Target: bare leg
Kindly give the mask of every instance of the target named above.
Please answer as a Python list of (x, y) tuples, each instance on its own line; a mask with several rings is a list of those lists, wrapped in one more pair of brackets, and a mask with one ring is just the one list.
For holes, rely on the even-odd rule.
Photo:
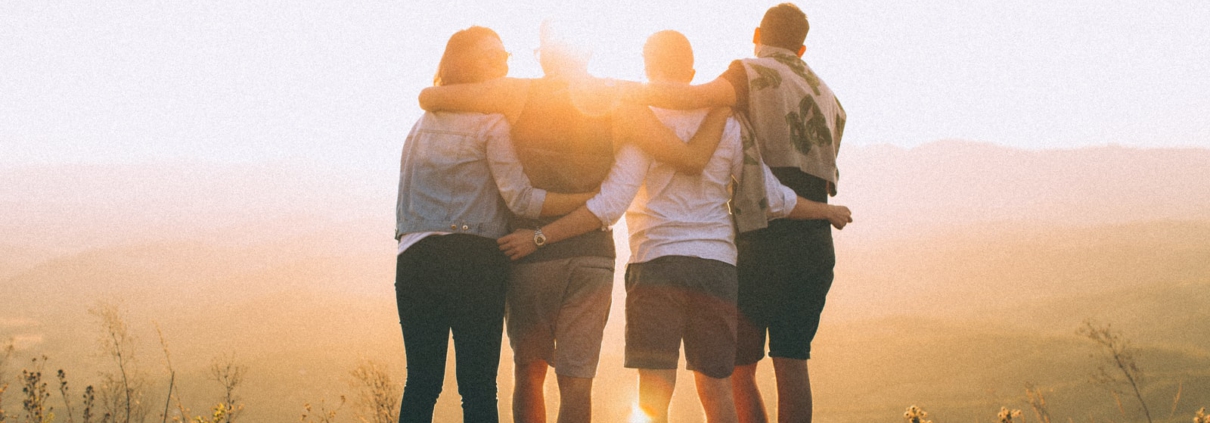
[(676, 369), (639, 369), (639, 406), (641, 411), (645, 413), (651, 423), (668, 423), (668, 409), (675, 385), (676, 379)]
[(707, 423), (739, 423), (733, 394), (731, 377), (721, 378), (713, 378), (698, 372), (694, 372), (697, 389), (701, 403), (705, 412)]
[(593, 379), (565, 376), (559, 375), (557, 379), (560, 391), (560, 408), (558, 416), (558, 423), (586, 423), (591, 421), (591, 395)]
[(736, 366), (732, 376), (732, 383), (738, 417), (740, 422), (747, 423), (768, 423), (768, 418), (764, 402), (756, 382), (756, 373), (758, 363), (742, 366)]
[(515, 380), (513, 400), (513, 418), (515, 422), (540, 423), (546, 423), (546, 413), (543, 388), (548, 365), (545, 361), (536, 361), (517, 365), (514, 371)]
[(778, 395), (778, 423), (811, 423), (813, 411), (812, 395), (807, 364), (806, 360), (773, 357)]

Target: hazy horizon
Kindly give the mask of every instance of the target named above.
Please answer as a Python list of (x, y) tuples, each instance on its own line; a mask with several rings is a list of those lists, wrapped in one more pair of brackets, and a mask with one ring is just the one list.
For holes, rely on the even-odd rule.
[[(1030, 384), (1045, 390), (1055, 421), (1120, 420), (1112, 395), (1088, 379), (1097, 369), (1094, 346), (1074, 332), (1086, 318), (1113, 325), (1136, 346), (1139, 365), (1148, 372), (1145, 395), (1165, 423), (1183, 423), (1210, 398), (1210, 263), (1210, 149), (1144, 149), (1105, 147), (1039, 152), (966, 142), (938, 142), (914, 148), (854, 146), (845, 157), (849, 173), (836, 200), (853, 208), (856, 222), (836, 233), (837, 273), (811, 363), (819, 423), (861, 423), (898, 420), (907, 405), (920, 405), (942, 422), (991, 421), (1001, 405), (1030, 411), (1023, 389)], [(94, 165), (0, 170), (0, 184), (18, 189), (0, 191), (0, 204), (8, 219), (0, 220), (0, 291), (0, 348), (12, 337), (18, 349), (6, 372), (11, 377), (43, 353), (51, 358), (47, 369), (65, 369), (76, 393), (114, 367), (97, 353), (98, 324), (87, 312), (101, 301), (123, 303), (138, 344), (138, 367), (148, 382), (148, 397), (162, 406), (168, 378), (155, 327), (162, 328), (176, 366), (179, 394), (194, 413), (202, 414), (222, 393), (205, 371), (210, 360), (229, 354), (250, 370), (240, 391), (247, 423), (299, 421), (302, 404), (356, 394), (348, 373), (364, 358), (384, 364), (396, 384), (406, 375), (393, 293), (392, 195), (378, 195), (375, 186), (393, 186), (393, 176), (367, 181), (308, 167), (231, 165), (182, 167)], [(621, 368), (624, 293), (618, 280), (597, 383), (597, 418), (621, 422), (634, 398), (634, 371)], [(676, 423), (702, 422), (692, 384), (681, 383), (671, 409)], [(499, 378), (501, 421), (510, 422), (511, 351), (504, 347)], [(453, 371), (438, 405), (439, 422), (458, 417)], [(767, 364), (760, 378), (767, 404), (775, 404)], [(353, 403), (343, 408), (337, 422), (352, 422)], [(619, 267), (629, 254), (624, 242), (619, 244)], [(17, 409), (15, 393), (1, 407)], [(551, 385), (550, 411), (558, 400)]]
[[(125, 305), (149, 399), (162, 407), (169, 377), (157, 330), (173, 351), (177, 393), (194, 414), (205, 414), (222, 392), (206, 373), (209, 360), (229, 354), (250, 369), (239, 393), (247, 407), (241, 423), (298, 422), (304, 404), (351, 395), (336, 422), (355, 422), (350, 370), (366, 358), (385, 365), (395, 385), (405, 380), (403, 348), (395, 306), (393, 216), (401, 143), (420, 114), (415, 95), (429, 84), (448, 36), (472, 24), (494, 28), (510, 52), (511, 76), (540, 76), (532, 53), (542, 18), (574, 21), (577, 41), (596, 49), (590, 72), (603, 77), (642, 80), (641, 45), (649, 34), (666, 28), (685, 32), (695, 49), (698, 84), (714, 79), (732, 60), (752, 55), (751, 32), (773, 0), (730, 2), (503, 0), (168, 2), (137, 0), (120, 2), (9, 0), (0, 3), (0, 267), (0, 386), (12, 381), (0, 407), (15, 419), (21, 391), (16, 375), (44, 354), (50, 358), (43, 378), (65, 368), (74, 398), (114, 367), (98, 350), (98, 323), (88, 310), (105, 301)], [(1185, 423), (1198, 408), (1210, 404), (1210, 151), (1210, 3), (1193, 0), (1044, 2), (1035, 0), (884, 2), (827, 0), (800, 4), (812, 22), (805, 59), (836, 93), (849, 117), (839, 157), (839, 203), (852, 207), (855, 223), (835, 232), (838, 268), (811, 363), (818, 423), (901, 422), (904, 408), (915, 403), (940, 422), (991, 422), (1000, 406), (1029, 410), (1026, 385), (1045, 393), (1056, 421), (1118, 421), (1139, 416), (1132, 402), (1088, 381), (1098, 365), (1096, 346), (1074, 332), (1086, 318), (1110, 324), (1132, 343), (1148, 378), (1141, 392), (1160, 423)], [(629, 246), (620, 241), (614, 297), (596, 389), (597, 421), (623, 421), (636, 396), (634, 371), (621, 367), (624, 292), (620, 281)], [(675, 423), (702, 422), (690, 377), (682, 372), (672, 408)], [(502, 422), (511, 421), (511, 351), (505, 345), (498, 379)], [(448, 370), (437, 421), (460, 417), (453, 372)], [(759, 377), (767, 404), (775, 404), (769, 365)], [(548, 378), (548, 411), (557, 403), (552, 377)], [(53, 388), (52, 403), (61, 420), (64, 405)], [(12, 361), (2, 361), (8, 339), (16, 351)]]
[[(685, 32), (696, 49), (699, 84), (718, 76), (731, 60), (751, 55), (751, 32), (772, 0), (738, 5), (717, 0), (695, 4), (627, 0), (608, 2), (564, 2), (551, 0), (459, 2), (287, 3), (258, 1), (235, 4), (164, 4), (138, 0), (115, 7), (76, 1), (50, 3), (20, 0), (0, 4), (0, 107), (0, 166), (67, 163), (156, 163), (183, 160), (254, 163), (302, 159), (341, 168), (391, 169), (405, 134), (419, 114), (415, 97), (430, 81), (446, 39), (456, 30), (475, 24), (496, 28), (513, 54), (511, 76), (532, 77), (540, 73), (530, 51), (537, 44), (537, 24), (548, 16), (577, 22), (579, 41), (597, 48), (591, 70), (601, 76), (642, 80), (640, 47), (647, 34), (670, 28)], [(801, 4), (812, 22), (806, 59), (837, 94), (850, 114), (846, 145), (890, 144), (911, 147), (942, 139), (966, 139), (1034, 150), (1117, 144), (1138, 147), (1210, 147), (1210, 96), (1210, 23), (1210, 4), (1193, 0), (1053, 3), (1031, 1), (983, 2), (932, 0), (923, 3), (823, 2)]]

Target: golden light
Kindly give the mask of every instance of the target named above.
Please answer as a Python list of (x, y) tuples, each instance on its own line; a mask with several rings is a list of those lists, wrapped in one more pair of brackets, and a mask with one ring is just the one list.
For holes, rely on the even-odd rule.
[(648, 423), (652, 422), (651, 417), (644, 412), (639, 404), (639, 402), (636, 398), (632, 405), (631, 415), (628, 421), (630, 423)]

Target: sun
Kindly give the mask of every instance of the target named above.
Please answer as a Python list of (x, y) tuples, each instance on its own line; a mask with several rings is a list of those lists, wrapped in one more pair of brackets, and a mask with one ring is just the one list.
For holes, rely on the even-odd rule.
[(501, 34), (507, 47), (513, 52), (511, 77), (541, 77), (541, 70), (534, 53), (539, 44), (539, 27), (549, 24), (555, 29), (560, 40), (577, 51), (590, 56), (589, 72), (597, 77), (633, 80), (643, 80), (642, 46), (647, 36), (659, 29), (620, 7), (584, 2), (545, 9), (521, 19), (502, 22)]

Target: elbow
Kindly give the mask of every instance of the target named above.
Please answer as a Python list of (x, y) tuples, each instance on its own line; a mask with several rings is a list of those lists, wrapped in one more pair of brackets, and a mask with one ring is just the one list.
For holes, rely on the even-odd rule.
[(541, 211), (535, 214), (528, 208), (522, 205), (515, 203), (509, 202), (507, 204), (508, 208), (513, 215), (518, 216), (525, 218), (533, 219), (542, 215)]
[(418, 101), (420, 108), (426, 111), (433, 111), (434, 106), (432, 96), (427, 87), (421, 91), (418, 97)]

